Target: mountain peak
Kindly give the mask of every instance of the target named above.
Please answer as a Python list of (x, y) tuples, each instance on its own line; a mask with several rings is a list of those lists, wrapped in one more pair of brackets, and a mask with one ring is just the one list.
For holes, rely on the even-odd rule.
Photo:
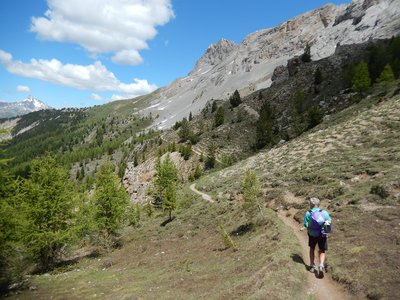
[(234, 42), (221, 38), (218, 42), (211, 44), (206, 50), (202, 57), (197, 61), (196, 66), (194, 70), (191, 74), (196, 73), (196, 71), (204, 71), (204, 68), (210, 69), (211, 66), (217, 65), (222, 61), (234, 50), (238, 47)]
[(23, 100), (18, 102), (2, 102), (1, 105), (0, 118), (8, 118), (26, 114), (32, 112), (47, 109), (51, 109), (51, 107), (31, 95), (30, 95)]

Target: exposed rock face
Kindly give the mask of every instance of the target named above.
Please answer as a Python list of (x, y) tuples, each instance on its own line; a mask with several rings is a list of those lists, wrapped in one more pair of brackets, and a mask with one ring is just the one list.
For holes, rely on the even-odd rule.
[[(148, 199), (147, 195), (147, 191), (153, 181), (154, 177), (156, 174), (155, 168), (156, 164), (156, 158), (152, 158), (147, 160), (143, 163), (135, 167), (132, 162), (128, 162), (123, 179), (123, 184), (126, 190), (130, 195), (133, 202), (141, 203), (145, 203)], [(170, 158), (174, 163), (178, 170), (178, 177), (187, 180), (190, 173), (192, 162), (191, 164), (191, 160), (185, 161), (182, 157), (179, 152), (170, 153)], [(165, 159), (166, 155), (161, 156), (161, 160)]]
[(146, 193), (152, 181), (155, 174), (155, 159), (148, 159), (146, 162), (135, 167), (132, 162), (128, 162), (123, 179), (123, 184), (126, 190), (129, 194), (132, 201), (140, 203), (146, 202)]
[(218, 43), (210, 45), (207, 49), (205, 53), (196, 64), (195, 68), (189, 75), (194, 73), (199, 72), (206, 70), (211, 67), (218, 64), (224, 60), (231, 52), (237, 48), (237, 46), (234, 42), (223, 39), (221, 39)]
[(178, 79), (167, 86), (158, 90), (151, 95), (152, 99), (151, 106), (142, 113), (152, 113), (160, 116), (154, 126), (161, 128), (166, 128), (192, 113), (199, 113), (209, 99), (227, 99), (238, 88), (242, 97), (256, 90), (270, 86), (272, 74), (277, 66), (285, 65), (289, 58), (302, 54), (307, 44), (311, 46), (312, 59), (317, 60), (332, 55), (338, 45), (362, 43), (371, 39), (378, 39), (389, 38), (400, 33), (400, 7), (399, 0), (354, 0), (351, 4), (338, 6), (328, 5), (296, 17), (273, 28), (256, 31), (248, 36), (238, 45), (223, 39), (208, 48), (203, 56), (197, 63), (193, 71), (186, 77)]

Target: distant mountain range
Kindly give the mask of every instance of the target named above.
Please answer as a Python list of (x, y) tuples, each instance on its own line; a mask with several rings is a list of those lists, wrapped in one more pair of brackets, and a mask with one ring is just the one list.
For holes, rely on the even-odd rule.
[(0, 102), (0, 118), (9, 118), (30, 113), (31, 112), (47, 109), (51, 109), (52, 108), (43, 102), (37, 99), (32, 96), (28, 96), (27, 98), (22, 101), (16, 102)]

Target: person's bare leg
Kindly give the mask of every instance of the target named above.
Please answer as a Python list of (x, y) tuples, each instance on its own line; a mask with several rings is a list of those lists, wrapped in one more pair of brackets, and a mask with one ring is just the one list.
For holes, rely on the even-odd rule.
[(325, 266), (324, 264), (326, 256), (325, 252), (323, 252), (319, 251), (319, 257), (320, 265)]

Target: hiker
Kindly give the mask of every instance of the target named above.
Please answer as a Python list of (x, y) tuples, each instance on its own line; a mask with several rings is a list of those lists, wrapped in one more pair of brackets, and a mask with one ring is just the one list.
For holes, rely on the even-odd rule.
[[(310, 200), (310, 210), (307, 211), (304, 218), (304, 225), (303, 229), (306, 228), (308, 233), (309, 241), (310, 253), (309, 251), (310, 262), (309, 271), (313, 273), (316, 271), (319, 272), (319, 276), (322, 277), (325, 270), (325, 266), (324, 264), (326, 256), (325, 251), (328, 250), (327, 237), (327, 233), (331, 232), (331, 219), (327, 211), (319, 209), (320, 200), (313, 196)], [(320, 264), (318, 269), (316, 268), (315, 263), (315, 257), (314, 252), (317, 244), (319, 248), (319, 260)]]

